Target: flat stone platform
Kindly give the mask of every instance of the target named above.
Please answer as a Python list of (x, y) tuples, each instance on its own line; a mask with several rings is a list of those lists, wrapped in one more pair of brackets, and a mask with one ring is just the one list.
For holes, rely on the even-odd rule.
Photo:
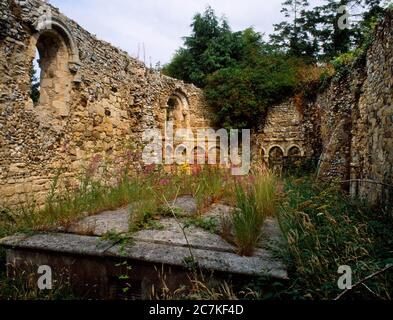
[[(227, 242), (218, 235), (188, 223), (184, 219), (164, 218), (158, 221), (159, 228), (143, 230), (132, 234), (131, 240), (123, 241), (121, 237), (109, 240), (106, 234), (127, 234), (130, 208), (125, 208), (84, 218), (61, 232), (41, 233), (30, 235), (16, 235), (0, 240), (0, 245), (7, 249), (7, 264), (14, 269), (26, 269), (26, 266), (53, 265), (56, 270), (72, 270), (75, 279), (102, 289), (98, 296), (106, 295), (105, 290), (111, 290), (108, 278), (115, 277), (118, 272), (113, 267), (117, 261), (127, 261), (134, 270), (132, 278), (136, 281), (140, 297), (146, 297), (146, 283), (158, 286), (159, 276), (153, 274), (164, 266), (169, 273), (176, 274), (173, 286), (184, 283), (190, 260), (200, 269), (225, 277), (251, 278), (261, 276), (284, 280), (288, 279), (286, 267), (276, 254), (275, 250), (281, 246), (281, 235), (276, 222), (272, 219), (267, 220), (263, 232), (264, 236), (259, 247), (252, 257), (239, 256), (235, 246)], [(202, 217), (214, 219), (229, 213), (233, 208), (219, 204), (214, 206)], [(99, 278), (88, 273), (100, 273)]]

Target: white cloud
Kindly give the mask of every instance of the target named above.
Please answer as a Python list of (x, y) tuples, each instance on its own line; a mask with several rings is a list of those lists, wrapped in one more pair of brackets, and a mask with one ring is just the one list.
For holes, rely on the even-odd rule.
[[(210, 4), (215, 10), (218, 16), (226, 15), (233, 30), (242, 30), (250, 26), (254, 27), (257, 31), (268, 34), (273, 31), (273, 24), (279, 22), (283, 19), (280, 9), (282, 0), (245, 0), (241, 1), (229, 0), (104, 0), (50, 0), (49, 2), (60, 9), (63, 13), (77, 22), (89, 32), (97, 35), (97, 37), (125, 50), (133, 56), (137, 56), (138, 48), (144, 43), (146, 50), (146, 62), (149, 63), (150, 56), (154, 65), (158, 60), (164, 63), (169, 62), (173, 54), (183, 43), (182, 37), (189, 35), (192, 18), (195, 13), (203, 11)], [(144, 56), (140, 50), (140, 59)]]

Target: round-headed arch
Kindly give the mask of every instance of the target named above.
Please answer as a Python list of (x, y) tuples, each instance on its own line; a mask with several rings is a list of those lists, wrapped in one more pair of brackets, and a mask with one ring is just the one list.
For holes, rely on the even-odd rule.
[(267, 153), (265, 148), (264, 147), (260, 147), (260, 156), (263, 158), (267, 156)]
[(292, 145), (288, 148), (287, 152), (287, 156), (290, 157), (302, 157), (304, 156), (304, 152), (302, 148), (300, 146), (296, 145)]
[(60, 19), (56, 17), (50, 17), (50, 19), (45, 23), (40, 22), (39, 20), (35, 23), (35, 27), (38, 32), (36, 36), (38, 43), (40, 38), (49, 36), (55, 37), (64, 44), (67, 49), (68, 57), (67, 56), (68, 69), (76, 75), (81, 65), (78, 47), (72, 33), (66, 24)]
[(185, 93), (181, 89), (176, 89), (169, 97), (166, 104), (166, 122), (172, 122), (176, 128), (189, 128), (190, 124), (189, 101)]
[(285, 155), (285, 151), (281, 146), (277, 145), (274, 145), (269, 148), (269, 154), (268, 152), (269, 158), (274, 159), (278, 159), (276, 160), (283, 158)]

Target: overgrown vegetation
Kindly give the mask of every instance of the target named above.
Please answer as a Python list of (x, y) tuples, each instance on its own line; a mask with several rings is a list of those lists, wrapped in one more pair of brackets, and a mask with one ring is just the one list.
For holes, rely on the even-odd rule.
[[(391, 235), (393, 224), (392, 218), (382, 211), (369, 208), (365, 202), (352, 200), (342, 191), (338, 185), (321, 185), (313, 183), (308, 177), (296, 180), (288, 179), (286, 187), (287, 199), (283, 205), (279, 215), (279, 220), (288, 244), (286, 256), (291, 272), (291, 288), (277, 293), (281, 297), (316, 299), (333, 299), (341, 292), (338, 288), (337, 281), (339, 276), (337, 272), (339, 266), (346, 265), (352, 267), (354, 283), (363, 279), (393, 262), (393, 241)], [(393, 292), (393, 270), (367, 281), (359, 287), (348, 293), (347, 298), (391, 299)]]
[(237, 198), (236, 205), (237, 210), (232, 213), (231, 220), (231, 227), (233, 228), (234, 240), (239, 250), (239, 255), (252, 256), (258, 244), (262, 234), (262, 228), (267, 217), (274, 217), (276, 213), (277, 199), (277, 187), (274, 176), (269, 172), (260, 170), (256, 170), (254, 175), (251, 176), (251, 181), (246, 185), (236, 185), (236, 194)]
[[(221, 235), (231, 243), (236, 244), (241, 255), (252, 256), (261, 236), (261, 228), (266, 218), (272, 216), (278, 219), (287, 244), (280, 253), (289, 266), (290, 281), (271, 283), (271, 279), (262, 278), (242, 288), (223, 282), (217, 284), (194, 271), (190, 288), (183, 287), (172, 293), (164, 288), (162, 292), (153, 292), (152, 297), (164, 299), (184, 298), (191, 299), (333, 299), (340, 293), (337, 284), (339, 266), (347, 265), (352, 268), (354, 282), (366, 279), (342, 298), (348, 298), (392, 299), (393, 292), (393, 270), (374, 274), (393, 262), (392, 218), (380, 210), (368, 207), (365, 203), (351, 199), (335, 184), (318, 184), (308, 177), (298, 178), (288, 177), (282, 182), (267, 172), (257, 171), (249, 176), (235, 179), (224, 170), (183, 166), (175, 174), (165, 174), (161, 167), (147, 168), (143, 174), (132, 174), (120, 167), (117, 181), (96, 175), (100, 168), (105, 174), (105, 164), (96, 158), (76, 184), (68, 184), (61, 180), (61, 170), (53, 179), (53, 183), (44, 207), (37, 207), (34, 203), (21, 206), (18, 210), (0, 209), (0, 238), (19, 232), (47, 231), (60, 226), (66, 227), (80, 218), (107, 210), (130, 206), (130, 233), (147, 228), (161, 229), (160, 218), (181, 216), (173, 209), (168, 209), (168, 201), (182, 195), (190, 195), (197, 199), (199, 215), (186, 220), (185, 225), (193, 225)], [(318, 86), (335, 73), (339, 75), (349, 72), (352, 64), (362, 57), (372, 38), (373, 29), (383, 12), (380, 0), (326, 0), (324, 5), (309, 9), (308, 1), (288, 0), (283, 5), (283, 12), (288, 20), (276, 26), (275, 32), (267, 43), (262, 35), (250, 28), (240, 32), (233, 32), (225, 19), (218, 19), (213, 10), (209, 7), (204, 14), (197, 14), (192, 22), (193, 34), (185, 39), (184, 48), (179, 49), (172, 62), (163, 69), (164, 73), (204, 87), (208, 102), (215, 110), (217, 123), (226, 128), (249, 128), (261, 123), (268, 107), (294, 94), (301, 97), (311, 87)], [(64, 298), (63, 290), (45, 293), (29, 289), (30, 278), (11, 280), (5, 279), (4, 270), (0, 269), (0, 298), (13, 299), (51, 299)], [(337, 28), (339, 5), (363, 4), (361, 21), (350, 30)], [(221, 201), (237, 207), (226, 221), (203, 217), (204, 208)], [(37, 103), (39, 97), (39, 84), (32, 69), (32, 100)], [(109, 232), (102, 239), (117, 241), (130, 238)], [(294, 165), (292, 175), (303, 176), (301, 166)], [(4, 251), (0, 248), (0, 266), (4, 265)], [(195, 261), (190, 261), (191, 269), (195, 269)]]
[(61, 173), (54, 177), (51, 189), (44, 207), (39, 208), (33, 204), (20, 206), (17, 210), (2, 209), (0, 213), (0, 237), (18, 232), (22, 232), (53, 229), (54, 226), (67, 226), (71, 223), (87, 215), (93, 215), (102, 211), (120, 208), (131, 204), (130, 215), (132, 231), (143, 228), (163, 212), (165, 205), (165, 199), (173, 200), (176, 196), (191, 195), (199, 199), (199, 208), (202, 212), (204, 207), (223, 199), (231, 201), (231, 194), (224, 191), (232, 188), (233, 181), (230, 177), (229, 172), (223, 171), (213, 168), (206, 167), (196, 174), (188, 174), (188, 170), (182, 170), (177, 174), (169, 175), (161, 171), (130, 176), (124, 174), (117, 184), (110, 184), (106, 181), (96, 177), (90, 172), (80, 177), (78, 187), (64, 187), (59, 192), (60, 186)]
[[(286, 282), (276, 281), (263, 277), (248, 284), (241, 286), (225, 282), (218, 283), (197, 274), (192, 274), (192, 288), (183, 287), (173, 292), (166, 290), (156, 297), (167, 299), (254, 299), (260, 300), (281, 299), (299, 300), (340, 299), (350, 300), (357, 299), (391, 300), (393, 295), (393, 268), (386, 269), (386, 267), (393, 264), (393, 241), (391, 235), (393, 228), (393, 219), (382, 211), (371, 208), (361, 201), (351, 199), (335, 184), (315, 184), (312, 176), (303, 178), (288, 178), (285, 182), (285, 196), (277, 214), (286, 242), (280, 254), (288, 263), (290, 280)], [(338, 287), (338, 268), (343, 265), (351, 267), (353, 274), (353, 284), (359, 284), (344, 294)], [(244, 192), (239, 198), (244, 199)], [(251, 203), (245, 200), (248, 207)]]
[[(201, 200), (200, 215), (184, 220), (185, 225), (195, 225), (213, 233), (219, 234), (238, 246), (240, 255), (252, 255), (261, 235), (261, 227), (267, 216), (277, 217), (286, 240), (286, 244), (280, 254), (289, 266), (290, 282), (273, 282), (263, 278), (245, 286), (233, 285), (222, 282), (218, 283), (192, 271), (191, 287), (184, 287), (174, 292), (166, 291), (153, 293), (153, 297), (164, 298), (271, 299), (334, 299), (340, 292), (337, 285), (339, 265), (349, 265), (353, 271), (353, 281), (357, 282), (393, 263), (392, 219), (383, 212), (370, 208), (363, 202), (350, 200), (336, 184), (326, 185), (317, 184), (310, 178), (286, 178), (285, 184), (265, 171), (255, 170), (250, 176), (233, 179), (226, 171), (206, 168), (197, 175), (181, 173), (177, 175), (164, 175), (157, 172), (133, 178), (122, 178), (118, 185), (109, 187), (92, 179), (67, 196), (50, 193), (47, 204), (42, 210), (23, 208), (17, 213), (3, 209), (0, 216), (0, 237), (15, 233), (50, 229), (59, 225), (65, 225), (85, 215), (123, 206), (132, 203), (137, 216), (131, 215), (131, 231), (147, 228), (160, 228), (159, 220), (166, 199), (172, 199), (180, 194), (199, 195)], [(393, 292), (393, 273), (388, 270), (366, 281), (346, 294), (343, 299), (365, 298), (378, 299), (391, 299)], [(28, 281), (6, 280), (3, 269), (1, 272), (0, 297), (8, 299), (58, 299), (69, 297), (66, 285), (56, 292), (44, 293), (29, 290)], [(229, 226), (217, 219), (202, 216), (204, 206), (220, 200), (238, 207), (229, 218)], [(120, 235), (109, 233), (102, 238), (118, 241)], [(0, 262), (4, 265), (4, 252), (0, 252)], [(53, 185), (59, 185), (59, 179), (55, 177)], [(225, 227), (228, 232), (225, 237)]]
[[(305, 94), (319, 86), (324, 86), (326, 82), (334, 73), (333, 65), (339, 74), (348, 66), (347, 62), (363, 54), (370, 43), (375, 25), (383, 17), (385, 0), (325, 0), (322, 5), (311, 7), (308, 0), (288, 0), (283, 3), (282, 11), (286, 20), (275, 26), (275, 32), (265, 41), (263, 35), (250, 28), (234, 33), (225, 18), (219, 19), (212, 8), (208, 7), (203, 14), (196, 14), (191, 25), (193, 34), (185, 38), (184, 46), (177, 51), (172, 61), (162, 69), (162, 73), (192, 83), (204, 89), (209, 103), (215, 111), (216, 121), (219, 126), (227, 128), (255, 128), (262, 123), (269, 107), (297, 94)], [(350, 14), (356, 12), (358, 21), (349, 23), (344, 12), (338, 9), (345, 5)], [(344, 24), (350, 28), (339, 28), (339, 23)]]

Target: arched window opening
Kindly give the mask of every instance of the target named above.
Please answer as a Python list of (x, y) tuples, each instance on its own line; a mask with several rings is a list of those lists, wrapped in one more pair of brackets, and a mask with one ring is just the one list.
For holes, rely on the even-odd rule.
[(194, 148), (193, 153), (193, 158), (194, 164), (205, 164), (206, 162), (206, 153), (204, 148), (199, 146), (198, 146)]
[(188, 162), (187, 159), (188, 156), (187, 147), (183, 146), (185, 145), (180, 145), (180, 146), (176, 148), (175, 156), (176, 160), (176, 163), (182, 165), (182, 164), (186, 164)]
[(302, 155), (300, 148), (299, 148), (296, 146), (292, 147), (291, 147), (288, 152), (288, 157), (291, 158), (296, 159), (301, 157)]
[(281, 160), (283, 158), (284, 154), (281, 148), (279, 147), (274, 147), (270, 150), (269, 155), (269, 157), (274, 160)]
[(269, 166), (272, 170), (278, 174), (282, 173), (284, 158), (284, 153), (282, 149), (280, 147), (276, 146), (272, 148), (271, 148), (269, 152)]
[(214, 147), (209, 150), (209, 164), (220, 165), (224, 163), (221, 163), (221, 148), (219, 147)]
[(54, 30), (48, 30), (41, 34), (38, 39), (36, 45), (39, 56), (38, 65), (40, 69), (39, 94), (36, 105), (42, 108), (46, 108), (50, 111), (55, 113), (60, 116), (67, 116), (69, 112), (69, 97), (72, 79), (72, 76), (69, 69), (69, 65), (70, 57), (69, 50), (61, 35)]
[(166, 121), (173, 121), (174, 111), (176, 108), (178, 103), (174, 97), (172, 97), (168, 100), (167, 107), (167, 112)]
[(185, 129), (190, 127), (189, 122), (189, 112), (187, 98), (182, 93), (176, 92), (168, 99), (166, 109), (166, 122), (173, 122), (175, 129)]
[(271, 162), (275, 162), (275, 163), (283, 161), (284, 153), (282, 149), (281, 148), (276, 146), (271, 149), (269, 153), (269, 159)]

